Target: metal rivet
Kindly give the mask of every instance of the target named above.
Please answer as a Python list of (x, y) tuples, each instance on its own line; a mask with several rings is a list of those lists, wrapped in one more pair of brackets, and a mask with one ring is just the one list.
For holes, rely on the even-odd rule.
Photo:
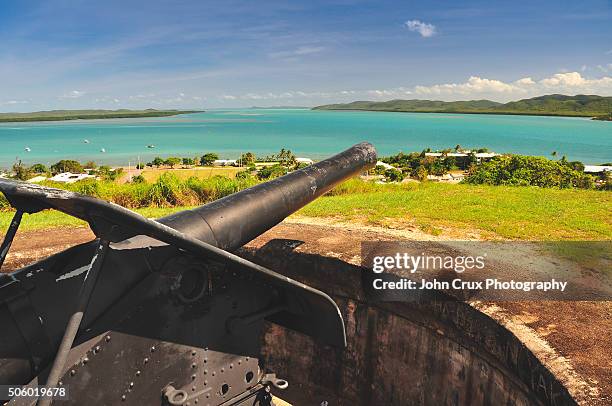
[(192, 386), (191, 390), (192, 388), (192, 391), (194, 391), (196, 390), (195, 386)]
[(196, 351), (192, 351), (191, 354), (193, 356), (197, 355), (196, 354)]
[(196, 376), (194, 373), (192, 376), (191, 374), (191, 379), (194, 380), (195, 380)]
[(122, 395), (121, 400), (124, 401), (126, 400), (126, 395)]
[(149, 358), (144, 358), (144, 362), (145, 364), (149, 362)]
[(139, 369), (137, 372), (136, 370), (136, 376), (140, 376), (141, 372)]
[(156, 349), (155, 346), (152, 346), (150, 350), (151, 352), (155, 352)]
[(89, 361), (89, 360), (87, 357), (83, 359), (83, 363), (84, 365), (88, 363)]
[(130, 388), (133, 388), (134, 386), (134, 382), (130, 382), (129, 385)]
[(191, 367), (195, 369), (197, 365), (194, 363), (193, 364), (192, 362)]
[(206, 379), (204, 382), (204, 385), (208, 385), (208, 381)]
[(70, 372), (70, 375), (73, 376), (77, 373), (76, 372), (73, 368)]
[(215, 371), (213, 371), (212, 374), (212, 376), (215, 376)]
[(195, 399), (194, 402), (196, 404), (198, 404), (198, 399)]
[(61, 381), (59, 381), (58, 384), (59, 386), (63, 386), (63, 382)]
[(206, 375), (207, 373), (208, 375), (208, 371), (206, 368), (203, 373)]
[(207, 363), (208, 359), (206, 358), (204, 358), (203, 361), (205, 363)]
[(111, 340), (111, 336), (109, 335), (108, 334), (105, 338), (106, 342), (109, 342)]
[(230, 364), (229, 367), (231, 370), (233, 368), (233, 364)]

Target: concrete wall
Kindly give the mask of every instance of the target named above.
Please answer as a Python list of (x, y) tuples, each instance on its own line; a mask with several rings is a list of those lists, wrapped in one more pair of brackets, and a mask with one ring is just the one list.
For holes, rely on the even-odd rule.
[(419, 303), (370, 303), (363, 295), (361, 288), (360, 268), (336, 259), (313, 254), (292, 252), (295, 241), (273, 240), (256, 252), (246, 250), (241, 253), (252, 257), (260, 263), (330, 294), (339, 305), (346, 324), (348, 344), (346, 350), (319, 346), (307, 337), (269, 323), (263, 339), (263, 357), (265, 365), (291, 384), (289, 389), (278, 395), (297, 405), (310, 404), (318, 405), (325, 400), (331, 405), (561, 405), (576, 404), (565, 388), (514, 335), (490, 318), (464, 303), (441, 297)]

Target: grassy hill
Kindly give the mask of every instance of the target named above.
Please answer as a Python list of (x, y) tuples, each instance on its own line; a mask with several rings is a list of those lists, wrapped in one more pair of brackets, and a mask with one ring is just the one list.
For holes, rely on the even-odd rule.
[(403, 112), (424, 112), (459, 113), (504, 114), (541, 115), (595, 117), (599, 119), (612, 119), (612, 97), (605, 97), (593, 95), (583, 95), (569, 96), (554, 94), (515, 101), (507, 103), (499, 103), (487, 100), (457, 101), (451, 102), (424, 100), (394, 100), (382, 102), (364, 101), (356, 101), (351, 103), (326, 105), (315, 107), (316, 110), (357, 110)]
[(97, 119), (120, 118), (151, 117), (159, 117), (172, 116), (180, 114), (193, 113), (199, 111), (185, 110), (157, 110), (153, 109), (137, 110), (119, 109), (121, 110), (60, 110), (44, 111), (25, 113), (0, 113), (0, 122), (19, 122), (42, 121), (58, 121), (82, 119)]

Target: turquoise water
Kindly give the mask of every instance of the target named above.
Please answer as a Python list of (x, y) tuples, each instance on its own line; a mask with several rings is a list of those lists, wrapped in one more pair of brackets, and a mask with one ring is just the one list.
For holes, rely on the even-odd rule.
[[(251, 151), (258, 155), (270, 154), (284, 147), (303, 157), (323, 158), (364, 140), (373, 143), (381, 155), (421, 150), (428, 147), (433, 149), (453, 147), (458, 144), (464, 147), (487, 147), (492, 151), (548, 156), (554, 151), (571, 159), (593, 164), (612, 161), (612, 122), (593, 121), (589, 119), (522, 116), (403, 113), (311, 111), (304, 109), (241, 110), (214, 110), (209, 112), (161, 118), (124, 119), (33, 123), (0, 123), (0, 167), (8, 167), (18, 159), (30, 164), (38, 162), (48, 164), (67, 158), (116, 165), (125, 165), (136, 162), (139, 156), (144, 163), (156, 156), (199, 156), (206, 152), (217, 152), (222, 158), (237, 158), (240, 152)], [(154, 149), (146, 148), (149, 144), (155, 145)], [(31, 152), (23, 151), (27, 146)]]

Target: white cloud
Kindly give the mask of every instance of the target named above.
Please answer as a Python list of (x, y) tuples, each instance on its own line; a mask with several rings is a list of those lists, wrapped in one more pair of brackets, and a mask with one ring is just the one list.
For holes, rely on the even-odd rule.
[(72, 91), (65, 93), (64, 94), (60, 96), (60, 98), (65, 99), (74, 99), (79, 98), (85, 95), (86, 93), (87, 92), (76, 90), (72, 90)]
[(405, 22), (405, 26), (412, 32), (418, 32), (421, 36), (426, 38), (434, 36), (437, 32), (436, 27), (432, 24), (426, 23), (419, 20), (410, 20)]
[(498, 80), (476, 77), (478, 76), (471, 76), (466, 83), (452, 83), (429, 86), (415, 86), (415, 93), (420, 94), (432, 95), (449, 94), (454, 94), (467, 95), (475, 93), (496, 93), (511, 92), (516, 89), (516, 85), (509, 84)]
[(454, 100), (471, 100), (483, 98), (500, 101), (506, 101), (515, 100), (548, 94), (558, 93), (570, 95), (587, 94), (612, 95), (612, 77), (606, 76), (599, 78), (587, 78), (576, 72), (554, 74), (540, 79), (525, 77), (512, 81), (507, 82), (495, 79), (472, 76), (466, 82), (437, 84), (429, 86), (418, 85), (413, 87), (401, 87), (382, 89), (357, 90), (319, 91), (311, 91), (295, 90), (283, 92), (266, 92), (256, 93), (252, 92), (239, 95), (223, 95), (218, 98), (227, 101), (283, 101), (308, 104), (324, 104), (326, 99), (330, 102), (346, 102), (366, 99), (380, 101), (394, 99), (416, 98), (425, 99)]
[(322, 46), (300, 46), (292, 50), (289, 50), (270, 53), (269, 56), (274, 59), (278, 59), (293, 60), (297, 59), (298, 57), (320, 53), (326, 50), (326, 48)]
[(30, 102), (26, 100), (8, 100), (0, 104), (9, 105), (27, 104)]
[(578, 72), (568, 72), (564, 73), (558, 73), (535, 82), (530, 76), (511, 82), (504, 82), (499, 80), (483, 78), (474, 76), (470, 77), (466, 83), (451, 83), (428, 86), (415, 86), (415, 93), (422, 95), (446, 96), (454, 99), (456, 95), (461, 98), (476, 97), (488, 97), (508, 100), (525, 97), (554, 93), (570, 94), (572, 95), (582, 93), (606, 95), (612, 94), (612, 77), (605, 76), (600, 78), (591, 79), (584, 77)]

